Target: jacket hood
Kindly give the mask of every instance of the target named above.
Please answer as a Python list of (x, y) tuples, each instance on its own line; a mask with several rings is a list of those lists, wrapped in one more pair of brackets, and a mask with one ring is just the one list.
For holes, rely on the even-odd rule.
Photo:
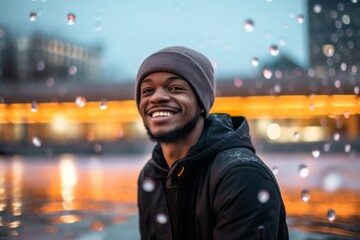
[(152, 158), (147, 165), (152, 169), (155, 178), (160, 178), (165, 177), (173, 172), (178, 173), (182, 166), (186, 166), (187, 169), (196, 169), (204, 161), (209, 161), (215, 158), (218, 152), (231, 148), (245, 147), (254, 152), (256, 152), (251, 142), (251, 138), (249, 132), (249, 126), (247, 121), (243, 116), (232, 117), (227, 114), (211, 114), (206, 118), (204, 131), (197, 144), (192, 147), (184, 158), (177, 161), (171, 169), (169, 169), (164, 158), (160, 144), (156, 145), (152, 153)]

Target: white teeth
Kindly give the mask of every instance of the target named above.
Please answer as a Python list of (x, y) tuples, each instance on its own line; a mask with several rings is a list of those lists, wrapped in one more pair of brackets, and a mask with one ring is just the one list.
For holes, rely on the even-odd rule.
[(169, 112), (155, 112), (152, 114), (152, 118), (161, 117), (167, 117), (173, 115), (173, 113)]

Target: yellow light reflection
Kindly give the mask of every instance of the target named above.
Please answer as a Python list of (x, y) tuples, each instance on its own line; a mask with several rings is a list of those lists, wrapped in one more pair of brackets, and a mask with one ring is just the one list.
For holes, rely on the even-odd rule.
[(18, 216), (22, 214), (22, 210), (21, 209), (23, 204), (22, 201), (22, 185), (23, 169), (23, 165), (22, 160), (18, 157), (14, 157), (12, 163), (12, 200), (11, 198), (12, 204), (11, 202), (12, 209), (12, 213), (14, 216)]
[[(3, 159), (1, 157), (0, 159), (0, 212), (4, 211), (6, 208), (6, 200), (7, 196), (6, 191), (6, 180), (5, 175), (6, 171), (5, 167), (6, 167)], [(1, 220), (2, 220), (0, 216), (0, 227), (1, 225)]]
[(61, 194), (64, 202), (63, 203), (63, 207), (65, 210), (69, 210), (73, 209), (72, 204), (73, 199), (74, 201), (74, 189), (77, 183), (77, 174), (75, 165), (73, 157), (70, 155), (65, 155), (61, 157), (60, 162), (60, 166), (61, 188)]

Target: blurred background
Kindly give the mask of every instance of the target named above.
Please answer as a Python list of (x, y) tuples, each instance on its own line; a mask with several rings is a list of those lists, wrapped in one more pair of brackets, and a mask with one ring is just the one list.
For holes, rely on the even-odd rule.
[(287, 210), (291, 239), (360, 239), (360, 117), (360, 3), (356, 0), (291, 0), (214, 1), (138, 0), (134, 1), (96, 0), (0, 0), (0, 239), (138, 239), (136, 197), (138, 172), (149, 157), (154, 143), (149, 141), (133, 100), (134, 83), (138, 67), (148, 55), (164, 47), (180, 45), (195, 49), (203, 53), (212, 61), (217, 79), (216, 100), (211, 112), (223, 112), (247, 117), (250, 124), (252, 139), (259, 155), (273, 171), (279, 182)]

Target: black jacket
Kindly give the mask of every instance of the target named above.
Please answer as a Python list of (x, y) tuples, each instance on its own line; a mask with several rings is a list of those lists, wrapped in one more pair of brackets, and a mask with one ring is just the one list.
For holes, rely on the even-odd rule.
[[(285, 210), (280, 191), (275, 178), (270, 170), (256, 155), (250, 139), (248, 124), (243, 117), (230, 118), (227, 114), (210, 114), (205, 122), (205, 129), (197, 144), (191, 148), (185, 158), (179, 160), (169, 169), (166, 163), (159, 145), (155, 147), (151, 158), (141, 171), (138, 182), (138, 203), (140, 218), (140, 227), (141, 239), (155, 239), (159, 240), (180, 239), (189, 240), (194, 239), (209, 240), (207, 239), (230, 240), (264, 239), (268, 240), (279, 239), (288, 239), (288, 231), (285, 216)], [(144, 188), (142, 184), (151, 182), (155, 184), (155, 189)]]

